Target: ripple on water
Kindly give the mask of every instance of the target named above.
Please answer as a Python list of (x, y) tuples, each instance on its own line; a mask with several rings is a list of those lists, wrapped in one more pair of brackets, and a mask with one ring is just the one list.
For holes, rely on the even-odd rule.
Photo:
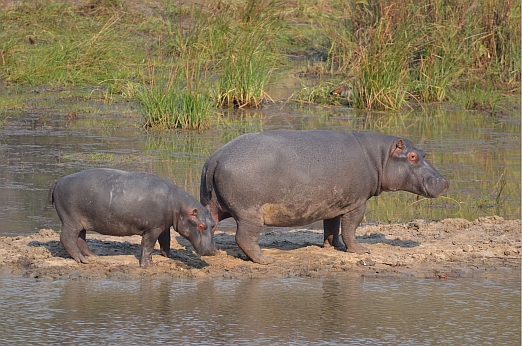
[(92, 345), (107, 344), (151, 344), (161, 342), (204, 345), (208, 344), (299, 345), (309, 343), (329, 345), (349, 344), (354, 345), (430, 345), (434, 344), (485, 345), (520, 345), (520, 273), (510, 273), (496, 278), (461, 279), (451, 280), (364, 278), (334, 278), (312, 279), (302, 278), (250, 280), (181, 280), (175, 281), (145, 280), (123, 281), (99, 280), (44, 281), (2, 276), (0, 282), (3, 319), (0, 330), (3, 339), (16, 343), (56, 343)]

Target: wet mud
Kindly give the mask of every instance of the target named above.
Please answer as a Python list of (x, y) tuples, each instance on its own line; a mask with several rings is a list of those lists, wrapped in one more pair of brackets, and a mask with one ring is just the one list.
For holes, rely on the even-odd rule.
[(321, 247), (323, 234), (322, 230), (297, 229), (289, 230), (274, 230), (261, 235), (260, 244), (265, 254), (276, 259), (274, 264), (262, 265), (251, 262), (237, 246), (233, 234), (218, 231), (214, 237), (220, 253), (216, 256), (198, 256), (188, 241), (172, 231), (170, 258), (161, 257), (158, 244), (153, 256), (155, 266), (140, 269), (139, 262), (141, 237), (110, 237), (93, 233), (86, 235), (89, 246), (96, 255), (89, 264), (78, 264), (68, 255), (59, 241), (59, 234), (52, 229), (43, 229), (30, 236), (0, 237), (0, 273), (50, 280), (60, 279), (103, 278), (117, 279), (213, 277), (238, 278), (289, 277), (321, 277), (342, 275), (428, 277), (438, 279), (447, 279), (457, 277), (471, 277), (486, 270), (519, 269), (521, 257), (521, 220), (506, 220), (496, 215), (471, 221), (455, 218), (432, 222), (421, 220), (400, 224), (381, 224), (360, 226), (357, 231), (359, 241), (371, 250), (371, 254), (362, 255), (347, 253), (339, 249), (326, 249)]

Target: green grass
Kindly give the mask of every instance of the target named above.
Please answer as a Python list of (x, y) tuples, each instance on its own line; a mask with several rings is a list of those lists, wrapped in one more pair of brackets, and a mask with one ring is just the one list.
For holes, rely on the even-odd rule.
[[(473, 94), (492, 90), (511, 92), (520, 90), (521, 13), (519, 4), (512, 0), (432, 1), (397, 0), (331, 1), (296, 0), (291, 2), (244, 0), (193, 2), (159, 0), (146, 2), (110, 0), (95, 0), (85, 3), (45, 0), (37, 3), (25, 2), (0, 9), (0, 82), (4, 85), (60, 88), (87, 87), (102, 90), (100, 98), (110, 104), (119, 98), (138, 103), (142, 108), (146, 125), (170, 128), (203, 128), (216, 107), (259, 107), (265, 99), (274, 69), (295, 69), (296, 58), (315, 66), (319, 74), (313, 78), (303, 77), (303, 91), (293, 95), (297, 101), (327, 105), (344, 104), (337, 98), (330, 97), (328, 88), (350, 83), (354, 92), (349, 104), (353, 107), (367, 109), (401, 109), (413, 102), (446, 102), (455, 90), (467, 90), (473, 85)], [(494, 107), (495, 100), (485, 101)], [(151, 64), (155, 72), (150, 74)]]
[[(230, 27), (226, 35), (230, 38), (224, 41), (224, 46), (219, 50), (224, 52), (218, 64), (219, 70), (215, 90), (218, 105), (222, 107), (233, 107), (237, 108), (252, 107), (259, 107), (264, 98), (264, 92), (270, 77), (274, 61), (273, 54), (270, 50), (269, 38), (277, 26), (277, 10), (281, 5), (275, 1), (261, 1), (249, 0), (244, 7), (233, 9), (237, 13), (236, 24), (231, 21), (225, 23)], [(219, 17), (218, 22), (224, 19)]]
[(473, 85), (466, 88), (455, 90), (450, 98), (453, 103), (460, 105), (463, 109), (472, 110), (476, 110), (486, 112), (491, 115), (495, 115), (500, 103), (504, 98), (501, 91), (497, 90), (489, 90), (481, 88), (476, 85)]
[(5, 114), (1, 113), (0, 114), (0, 127), (5, 125), (7, 122), (9, 118), (9, 116)]
[(188, 129), (199, 129), (205, 127), (208, 118), (212, 111), (213, 104), (209, 96), (202, 94), (194, 93), (187, 89), (181, 89), (171, 86), (159, 86), (154, 84), (147, 87), (140, 89), (136, 92), (136, 96), (144, 121), (144, 127), (157, 127), (167, 129), (179, 128)]
[(346, 2), (332, 0), (327, 5), (302, 2), (309, 9), (304, 11), (314, 18), (309, 20), (318, 24), (314, 34), (322, 45), (319, 49), (329, 54), (324, 70), (337, 80), (341, 76), (355, 86), (356, 96), (352, 103), (359, 108), (390, 109), (400, 109), (408, 102), (414, 101), (419, 102), (446, 101), (451, 88), (465, 86), (472, 80), (482, 80), (481, 89), (520, 90), (520, 7), (508, 0), (477, 0), (469, 2), (449, 1), (430, 2), (426, 4), (413, 1), (375, 1)]
[(22, 5), (14, 10), (0, 13), (3, 31), (1, 49), (3, 53), (4, 67), (2, 78), (8, 83), (36, 85), (48, 84), (56, 86), (68, 86), (94, 84), (127, 77), (130, 71), (124, 71), (130, 67), (126, 62), (126, 53), (131, 50), (130, 33), (123, 30), (122, 17), (117, 11), (91, 15), (88, 10), (67, 5), (53, 4), (49, 6), (35, 5)]

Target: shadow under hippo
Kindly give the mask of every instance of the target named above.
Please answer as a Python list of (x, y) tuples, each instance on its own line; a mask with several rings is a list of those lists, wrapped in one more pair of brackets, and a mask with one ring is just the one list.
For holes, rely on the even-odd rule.
[[(290, 251), (305, 248), (311, 246), (319, 246), (323, 238), (323, 234), (312, 230), (301, 229), (297, 230), (271, 230), (261, 233), (259, 240), (259, 245), (261, 249), (281, 249)], [(371, 233), (356, 237), (359, 242), (365, 244), (383, 244), (395, 247), (406, 248), (413, 248), (421, 245), (421, 243), (413, 240), (403, 239), (388, 239), (384, 233)], [(236, 243), (234, 234), (226, 233), (217, 233), (214, 237), (217, 249), (224, 251), (230, 256), (241, 258), (249, 261), (248, 257), (245, 257), (240, 247)], [(185, 245), (182, 242), (188, 243), (189, 242), (179, 237), (178, 241), (181, 245)], [(288, 233), (296, 234), (294, 238), (287, 237)]]
[[(87, 239), (86, 242), (92, 250), (94, 256), (104, 257), (115, 256), (133, 256), (139, 261), (141, 257), (141, 248), (140, 244), (136, 244), (125, 241), (121, 242), (117, 241), (94, 239)], [(168, 258), (178, 260), (187, 266), (199, 269), (206, 267), (208, 264), (192, 251), (183, 249), (177, 249), (169, 251)], [(72, 258), (67, 252), (60, 241), (51, 240), (46, 242), (38, 241), (32, 241), (28, 243), (28, 247), (43, 247), (49, 251), (53, 257), (63, 258), (67, 259)], [(156, 249), (150, 254), (155, 255), (162, 255), (161, 250)]]

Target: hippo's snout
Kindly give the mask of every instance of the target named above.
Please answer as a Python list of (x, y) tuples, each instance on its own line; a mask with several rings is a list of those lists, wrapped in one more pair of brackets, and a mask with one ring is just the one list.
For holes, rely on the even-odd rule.
[(210, 237), (210, 240), (205, 237), (201, 238), (192, 244), (194, 247), (197, 253), (201, 256), (213, 256), (217, 254), (218, 252), (214, 242), (213, 237)]
[(447, 192), (449, 188), (449, 180), (442, 176), (438, 176), (440, 177), (432, 177), (428, 178), (425, 182), (425, 186), (426, 196), (431, 198), (435, 198), (440, 196)]
[(201, 256), (215, 256), (218, 252), (215, 246), (214, 245), (210, 247), (200, 247), (196, 248), (196, 252)]

